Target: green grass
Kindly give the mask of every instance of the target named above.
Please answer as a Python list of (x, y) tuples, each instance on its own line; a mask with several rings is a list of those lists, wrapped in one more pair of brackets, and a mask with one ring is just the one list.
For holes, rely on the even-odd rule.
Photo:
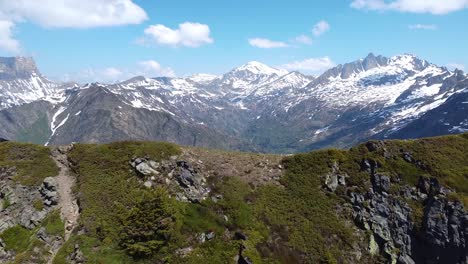
[(27, 250), (31, 242), (33, 233), (29, 230), (25, 228), (18, 225), (5, 230), (1, 235), (0, 233), (0, 238), (2, 238), (5, 244), (5, 249), (8, 250), (12, 250), (16, 252), (23, 252)]
[(11, 204), (9, 197), (4, 197), (2, 200), (2, 210), (7, 208), (12, 205)]
[[(80, 217), (80, 223), (88, 231), (86, 235), (76, 238), (86, 256), (90, 258), (90, 263), (125, 263), (129, 258), (118, 245), (120, 240), (123, 227), (131, 228), (127, 220), (132, 209), (136, 208), (144, 195), (145, 190), (137, 180), (136, 174), (129, 165), (130, 160), (135, 157), (148, 157), (157, 161), (170, 158), (171, 156), (180, 154), (181, 150), (175, 144), (151, 142), (119, 142), (105, 145), (77, 144), (69, 155), (73, 165), (72, 169), (78, 176), (76, 192), (80, 200), (80, 206), (82, 210)], [(56, 263), (60, 263), (62, 258), (58, 257)], [(137, 222), (133, 223), (137, 228)]]
[[(436, 177), (445, 185), (457, 191), (449, 199), (466, 201), (468, 169), (468, 135), (460, 135), (418, 140), (398, 141), (388, 141), (384, 142), (385, 156), (383, 149), (371, 152), (364, 144), (348, 150), (323, 150), (287, 157), (282, 161), (286, 171), (281, 179), (281, 186), (270, 184), (258, 186), (249, 184), (250, 178), (231, 175), (227, 177), (214, 177), (209, 180), (214, 194), (221, 194), (224, 198), (215, 203), (209, 199), (199, 204), (190, 204), (178, 202), (172, 199), (168, 200), (164, 210), (143, 202), (146, 191), (137, 180), (135, 173), (128, 164), (131, 158), (147, 156), (158, 161), (182, 153), (177, 146), (165, 143), (133, 142), (121, 142), (104, 145), (77, 144), (70, 155), (74, 170), (78, 176), (78, 184), (76, 190), (82, 210), (80, 222), (86, 233), (72, 236), (56, 257), (54, 264), (66, 263), (66, 257), (72, 252), (75, 243), (79, 244), (89, 263), (152, 263), (156, 259), (171, 263), (222, 263), (234, 258), (238, 251), (239, 241), (233, 241), (226, 232), (242, 231), (250, 238), (244, 242), (247, 248), (244, 254), (258, 263), (341, 263), (349, 261), (349, 253), (359, 239), (345, 222), (350, 220), (350, 216), (337, 211), (337, 207), (347, 203), (346, 188), (341, 187), (334, 193), (323, 191), (324, 177), (331, 169), (334, 163), (338, 164), (341, 174), (347, 174), (347, 187), (353, 186), (354, 191), (366, 192), (371, 185), (369, 173), (361, 171), (360, 166), (363, 159), (371, 159), (379, 163), (378, 172), (396, 179), (401, 179), (401, 183), (392, 182), (391, 194), (397, 194), (401, 186), (407, 184), (414, 186), (421, 175)], [(156, 225), (161, 223), (156, 217), (164, 213), (180, 222), (180, 228), (174, 228), (167, 243), (145, 258), (131, 258), (119, 244), (122, 238), (122, 231), (141, 232), (147, 230), (146, 222), (156, 220)], [(416, 228), (420, 227), (424, 207), (422, 203), (410, 201)], [(213, 230), (217, 237), (200, 245), (196, 239), (197, 234)], [(176, 249), (193, 246), (193, 252), (186, 258), (181, 259), (175, 254)], [(418, 166), (402, 159), (405, 151), (411, 152), (414, 158), (425, 166)], [(145, 234), (134, 239), (145, 243), (153, 237)], [(236, 154), (231, 154), (227, 163), (236, 162)], [(153, 216), (144, 213), (152, 210), (157, 210)], [(222, 215), (229, 217), (227, 223)]]
[(38, 211), (42, 211), (44, 208), (44, 204), (42, 200), (38, 199), (33, 202), (33, 207)]
[(74, 165), (73, 169), (79, 175), (78, 180), (78, 189), (81, 207), (83, 208), (80, 218), (81, 223), (89, 230), (102, 239), (109, 237), (114, 240), (118, 238), (119, 225), (128, 210), (135, 206), (136, 197), (140, 195), (141, 186), (137, 181), (135, 173), (130, 169), (129, 162), (133, 157), (142, 157), (147, 156), (155, 160), (168, 159), (170, 156), (179, 154), (180, 150), (177, 146), (167, 143), (141, 142), (119, 142), (105, 145), (95, 145), (77, 144), (69, 156)]
[(114, 263), (118, 264), (131, 263), (138, 263), (131, 258), (122, 250), (117, 247), (112, 243), (106, 243), (96, 238), (84, 235), (75, 235), (70, 238), (60, 249), (54, 259), (52, 264), (68, 264), (67, 258), (73, 253), (75, 244), (80, 245), (80, 249), (86, 257), (86, 263), (95, 264), (101, 264)]
[(41, 225), (31, 230), (25, 228), (21, 226), (17, 225), (6, 230), (0, 234), (0, 238), (4, 241), (6, 251), (14, 251), (16, 254), (14, 261), (12, 263), (16, 264), (29, 263), (46, 263), (47, 257), (49, 253), (45, 243), (37, 239), (36, 234), (41, 227), (44, 227), (49, 235), (58, 235), (63, 237), (64, 233), (64, 225), (61, 219), (58, 211), (54, 211), (49, 213)]
[(15, 167), (17, 172), (15, 180), (21, 184), (28, 186), (39, 186), (46, 177), (56, 176), (58, 172), (58, 169), (54, 162), (50, 157), (50, 150), (46, 147), (25, 143), (5, 142), (0, 145), (0, 167)]
[(65, 232), (64, 227), (64, 223), (61, 218), (59, 210), (55, 210), (50, 213), (49, 214), (44, 220), (41, 225), (45, 227), (47, 233), (54, 236), (59, 236), (64, 237)]
[[(436, 177), (444, 185), (456, 191), (460, 201), (461, 200), (468, 208), (468, 134), (455, 135), (414, 140), (393, 140), (385, 141), (385, 147), (391, 158), (385, 160), (383, 150), (372, 152), (368, 151), (364, 144), (351, 149), (350, 154), (358, 159), (369, 158), (378, 161), (382, 167), (378, 169), (380, 173), (386, 173), (390, 176), (400, 178), (403, 180), (402, 184), (416, 185), (419, 178), (423, 176)], [(414, 159), (424, 165), (418, 166), (403, 159), (403, 152), (410, 152)]]

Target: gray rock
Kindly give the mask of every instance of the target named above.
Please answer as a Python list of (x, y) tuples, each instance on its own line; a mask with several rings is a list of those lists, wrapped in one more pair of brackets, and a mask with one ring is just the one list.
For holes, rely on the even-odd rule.
[(399, 264), (416, 264), (415, 262), (410, 256), (406, 255), (400, 255), (397, 262)]
[(375, 191), (382, 193), (383, 192), (388, 192), (390, 188), (391, 183), (390, 182), (390, 178), (387, 176), (378, 174), (374, 174), (372, 178), (372, 182), (374, 190)]
[(347, 175), (338, 173), (340, 172), (340, 170), (337, 162), (333, 162), (335, 163), (332, 166), (332, 171), (325, 175), (325, 186), (326, 186), (328, 190), (333, 192), (337, 189), (338, 185), (345, 186), (346, 184), (346, 179)]
[(205, 233), (205, 236), (208, 241), (214, 239), (215, 235), (215, 234), (212, 230), (211, 232)]
[(144, 184), (145, 187), (148, 188), (152, 188), (153, 187), (153, 183), (150, 181), (146, 181)]
[(135, 169), (140, 173), (145, 176), (156, 174), (157, 174), (157, 171), (151, 167), (148, 163), (144, 162), (142, 162), (137, 165), (136, 165)]

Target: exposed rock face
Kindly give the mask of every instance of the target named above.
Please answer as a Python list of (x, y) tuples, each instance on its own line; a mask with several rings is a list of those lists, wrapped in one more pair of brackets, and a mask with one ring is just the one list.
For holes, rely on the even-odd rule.
[[(377, 173), (378, 165), (374, 160), (364, 160), (361, 164), (361, 169), (370, 173), (372, 188), (364, 193), (349, 192), (350, 200), (353, 206), (353, 215), (355, 223), (362, 229), (371, 231), (369, 250), (371, 254), (381, 254), (391, 263), (411, 264), (416, 263), (467, 263), (468, 259), (467, 247), (468, 231), (468, 215), (460, 202), (452, 202), (448, 200), (447, 195), (451, 191), (441, 186), (437, 179), (421, 177), (416, 187), (404, 186), (398, 195), (391, 194), (391, 187), (392, 183), (390, 177)], [(425, 206), (423, 219), (415, 219), (413, 210), (406, 201), (410, 200)], [(409, 153), (404, 153), (406, 162), (417, 163)], [(422, 230), (415, 229), (415, 221), (421, 221)]]
[[(411, 220), (411, 210), (407, 204), (396, 199), (390, 196), (384, 191), (375, 191), (373, 189), (364, 194), (359, 194), (353, 193), (351, 194), (354, 211), (353, 215), (356, 223), (363, 229), (372, 231), (372, 235), (370, 249), (375, 253), (379, 253), (386, 257), (389, 261), (394, 262), (399, 257), (409, 260), (405, 263), (411, 263), (411, 233), (413, 229), (413, 224)], [(400, 255), (395, 255), (396, 248), (399, 249)]]
[(418, 243), (417, 253), (420, 261), (426, 263), (468, 263), (468, 215), (461, 203), (457, 201), (455, 202), (449, 201), (445, 195), (450, 191), (441, 186), (435, 177), (429, 179), (421, 177), (418, 184), (418, 190), (423, 193), (429, 195), (425, 200), (425, 206), (423, 222), (422, 244)]
[(337, 188), (339, 185), (344, 186), (346, 185), (346, 177), (348, 177), (348, 175), (339, 173), (339, 167), (337, 162), (335, 162), (332, 167), (332, 171), (325, 176), (325, 184), (328, 190), (334, 192)]
[[(14, 182), (13, 178), (16, 172), (14, 168), (0, 168), (0, 195), (2, 207), (0, 214), (0, 233), (5, 230), (18, 224), (26, 228), (31, 229), (37, 226), (46, 216), (51, 209), (51, 207), (47, 207), (40, 211), (36, 210), (33, 206), (34, 201), (42, 201), (46, 204), (53, 198), (50, 190), (47, 191), (49, 198), (42, 195), (43, 186), (48, 186), (48, 188), (52, 188), (49, 181), (40, 188), (34, 187), (28, 187), (20, 185)], [(51, 206), (54, 204), (48, 204)]]
[(27, 57), (0, 57), (0, 80), (9, 80), (19, 78), (27, 78), (38, 71), (33, 58)]
[(56, 180), (52, 177), (46, 177), (48, 178), (44, 179), (43, 183), (39, 191), (40, 191), (41, 195), (43, 196), (45, 205), (50, 206), (59, 204), (58, 203), (57, 184)]
[(151, 188), (160, 185), (168, 186), (168, 188), (175, 196), (178, 200), (183, 201), (197, 203), (207, 198), (211, 190), (207, 186), (205, 177), (200, 173), (187, 161), (176, 161), (176, 156), (174, 159), (167, 161), (156, 162), (147, 158), (134, 158), (130, 163), (142, 180), (143, 185), (148, 188)]

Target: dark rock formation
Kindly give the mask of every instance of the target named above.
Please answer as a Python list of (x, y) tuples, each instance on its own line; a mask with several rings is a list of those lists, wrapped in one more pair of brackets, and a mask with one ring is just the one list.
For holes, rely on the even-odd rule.
[(205, 177), (200, 173), (187, 161), (175, 161), (175, 156), (174, 159), (168, 161), (156, 162), (148, 158), (134, 158), (130, 163), (131, 166), (136, 172), (142, 180), (143, 185), (148, 188), (151, 188), (162, 184), (169, 187), (168, 189), (173, 193), (178, 200), (183, 201), (196, 203), (200, 202), (208, 197), (210, 190), (207, 186)]
[[(411, 264), (416, 263), (454, 263), (458, 264), (467, 263), (468, 259), (467, 243), (468, 239), (468, 215), (460, 202), (450, 202), (447, 196), (451, 191), (443, 187), (436, 178), (420, 177), (416, 187), (403, 186), (398, 194), (392, 194), (390, 190), (392, 183), (389, 176), (376, 173), (376, 164), (369, 160), (364, 160), (361, 164), (361, 169), (370, 173), (372, 188), (365, 193), (349, 192), (350, 200), (352, 204), (354, 221), (358, 227), (371, 232), (369, 250), (371, 254), (381, 254), (391, 263)], [(413, 210), (405, 200), (411, 200), (424, 206), (424, 219), (415, 219)], [(405, 160), (412, 163), (416, 162), (409, 153), (405, 153)], [(422, 221), (420, 230), (415, 228), (415, 221)]]

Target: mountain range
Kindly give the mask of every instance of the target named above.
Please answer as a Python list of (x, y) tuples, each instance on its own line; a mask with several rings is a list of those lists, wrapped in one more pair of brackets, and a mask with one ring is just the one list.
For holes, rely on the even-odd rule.
[(58, 145), (76, 142), (103, 143), (122, 140), (156, 140), (174, 142), (178, 144), (249, 151), (280, 153), (291, 153), (327, 147), (348, 147), (369, 139), (396, 138), (411, 138), (468, 132), (468, 76), (460, 70), (453, 71), (408, 54), (396, 56), (389, 58), (370, 54), (365, 58), (337, 66), (316, 77), (274, 68), (258, 62), (250, 62), (220, 76), (200, 74), (182, 78), (148, 78), (140, 76), (122, 82), (111, 84), (94, 83), (82, 85), (75, 83), (60, 83), (49, 80), (38, 71), (33, 59), (20, 57), (0, 59), (0, 138), (50, 145)]

